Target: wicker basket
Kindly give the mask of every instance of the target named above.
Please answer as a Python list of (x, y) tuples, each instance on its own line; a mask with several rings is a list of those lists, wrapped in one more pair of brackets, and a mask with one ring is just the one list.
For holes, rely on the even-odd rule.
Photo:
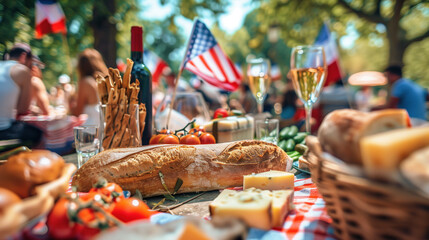
[(306, 140), (310, 150), (309, 159), (309, 164), (313, 181), (316, 185), (326, 204), (327, 211), (333, 220), (332, 224), (335, 230), (336, 238), (343, 239), (429, 239), (429, 199), (403, 187), (392, 184), (382, 183), (376, 182), (360, 176), (343, 165), (327, 158), (325, 153), (323, 153), (317, 138), (313, 136), (309, 136)]

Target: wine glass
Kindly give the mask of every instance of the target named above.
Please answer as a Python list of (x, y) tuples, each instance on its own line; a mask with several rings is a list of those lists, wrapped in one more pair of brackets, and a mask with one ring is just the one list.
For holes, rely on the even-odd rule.
[(291, 70), (293, 86), (298, 96), (303, 103), (306, 111), (306, 131), (311, 134), (311, 126), (310, 122), (312, 109), (313, 105), (317, 100), (326, 78), (327, 74), (326, 59), (323, 47), (319, 46), (298, 46), (292, 49), (291, 60)]
[(177, 130), (182, 128), (191, 121), (195, 119), (195, 123), (199, 125), (203, 125), (210, 121), (210, 117), (208, 108), (201, 93), (197, 92), (177, 92), (174, 103), (174, 105), (170, 114), (172, 95), (166, 95), (157, 109), (155, 116), (155, 127), (159, 130), (167, 127), (171, 130)]
[(247, 61), (248, 65), (247, 73), (249, 81), (249, 85), (250, 89), (256, 100), (258, 104), (258, 112), (261, 113), (263, 112), (263, 103), (268, 91), (269, 87), (271, 83), (270, 68), (271, 68), (269, 59), (259, 58), (255, 58)]

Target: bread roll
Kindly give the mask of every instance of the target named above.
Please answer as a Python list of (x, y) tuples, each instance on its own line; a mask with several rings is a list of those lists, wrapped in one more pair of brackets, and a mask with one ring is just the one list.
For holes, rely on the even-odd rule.
[(390, 109), (372, 112), (368, 113), (350, 109), (343, 109), (334, 111), (327, 115), (320, 126), (318, 133), (318, 138), (323, 150), (331, 154), (348, 163), (362, 165), (361, 152), (359, 142), (362, 137), (395, 129), (408, 127), (409, 123), (409, 118), (406, 110), (400, 109)]
[(0, 188), (0, 215), (2, 214), (4, 210), (13, 204), (14, 204), (21, 201), (21, 199), (13, 192), (9, 190), (4, 188)]
[(16, 193), (22, 198), (32, 195), (35, 186), (49, 182), (59, 177), (64, 166), (64, 161), (58, 154), (45, 150), (35, 150), (31, 152), (22, 152), (9, 158), (7, 162), (0, 167), (0, 187), (6, 188)]
[(429, 147), (427, 147), (415, 152), (403, 161), (400, 166), (400, 170), (403, 176), (417, 188), (429, 195)]
[(282, 149), (273, 144), (261, 141), (240, 141), (229, 143), (202, 145), (165, 145), (147, 146), (138, 148), (118, 149), (107, 150), (98, 154), (90, 159), (78, 170), (73, 178), (72, 185), (76, 186), (78, 191), (89, 191), (93, 184), (97, 182), (99, 177), (105, 177), (107, 181), (117, 183), (125, 190), (133, 192), (137, 189), (145, 196), (161, 195), (166, 193), (160, 179), (159, 172), (163, 173), (165, 182), (168, 188), (172, 192), (177, 179), (180, 178), (184, 181), (182, 186), (179, 190), (180, 193), (189, 192), (205, 191), (237, 186), (243, 186), (243, 175), (271, 170), (290, 170), (292, 161)]

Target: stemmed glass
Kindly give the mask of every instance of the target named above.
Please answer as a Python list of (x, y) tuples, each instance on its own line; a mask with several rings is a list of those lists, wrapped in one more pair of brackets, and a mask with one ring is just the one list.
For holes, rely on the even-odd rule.
[(317, 100), (326, 78), (327, 74), (325, 51), (322, 46), (298, 46), (292, 49), (291, 60), (291, 70), (293, 86), (298, 96), (303, 103), (306, 111), (306, 131), (311, 133), (311, 126), (310, 122), (312, 109), (313, 105)]
[(271, 68), (269, 59), (259, 58), (255, 58), (247, 61), (248, 65), (247, 73), (249, 81), (249, 85), (250, 89), (256, 100), (258, 104), (258, 112), (261, 113), (263, 112), (263, 103), (268, 91), (269, 87), (271, 83), (270, 68)]

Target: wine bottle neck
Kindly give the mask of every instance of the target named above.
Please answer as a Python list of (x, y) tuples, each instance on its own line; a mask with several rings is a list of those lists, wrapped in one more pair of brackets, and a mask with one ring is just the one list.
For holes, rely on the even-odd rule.
[(143, 52), (137, 51), (132, 51), (131, 54), (131, 59), (135, 62), (143, 62)]

